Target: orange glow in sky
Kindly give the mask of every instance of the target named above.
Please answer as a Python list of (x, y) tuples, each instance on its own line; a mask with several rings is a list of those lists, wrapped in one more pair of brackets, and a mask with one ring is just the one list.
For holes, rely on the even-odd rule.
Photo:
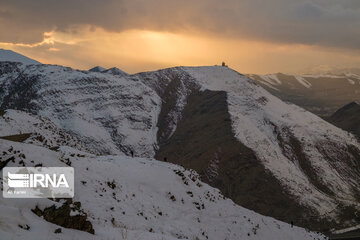
[(117, 67), (131, 73), (181, 65), (211, 65), (220, 64), (224, 61), (235, 70), (245, 73), (301, 72), (312, 66), (326, 64), (351, 66), (360, 64), (360, 59), (358, 55), (354, 55), (350, 52), (340, 52), (335, 49), (325, 49), (321, 47), (304, 45), (271, 43), (239, 38), (223, 38), (195, 32), (160, 32), (141, 30), (129, 30), (118, 33), (106, 31), (100, 28), (80, 27), (75, 30), (64, 33), (55, 31), (44, 33), (44, 41), (33, 44), (0, 43), (0, 48), (11, 49), (44, 63), (51, 64), (58, 64), (81, 69), (88, 69), (97, 65), (105, 67)]

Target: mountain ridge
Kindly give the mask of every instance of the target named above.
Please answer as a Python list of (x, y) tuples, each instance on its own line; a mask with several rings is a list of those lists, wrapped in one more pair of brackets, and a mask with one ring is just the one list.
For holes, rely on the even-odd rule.
[[(192, 166), (201, 175), (201, 179), (213, 186), (219, 187), (222, 192), (244, 206), (288, 222), (294, 218), (299, 219), (299, 225), (320, 229), (346, 226), (353, 223), (357, 209), (359, 182), (358, 164), (356, 160), (360, 155), (359, 142), (352, 136), (299, 107), (287, 104), (270, 94), (252, 80), (226, 67), (215, 66), (207, 67), (178, 67), (124, 76), (73, 70), (59, 66), (44, 65), (27, 67), (20, 64), (0, 63), (0, 74), (7, 77), (0, 77), (0, 107), (4, 109), (13, 108), (34, 113), (50, 119), (60, 128), (75, 136), (99, 154), (117, 154), (153, 157), (182, 165), (186, 167)], [(180, 136), (185, 136), (184, 140), (190, 142), (196, 138), (198, 142), (184, 151), (173, 151), (168, 146), (178, 146), (178, 150), (184, 147), (178, 141)], [(270, 198), (267, 209), (261, 202), (261, 192), (275, 187), (274, 198)], [(215, 148), (206, 135), (212, 133), (216, 134), (210, 138), (226, 140), (231, 156), (227, 154), (226, 145), (218, 145), (224, 149)], [(249, 176), (247, 185), (231, 180), (240, 178), (238, 173), (251, 168), (254, 176)], [(284, 203), (295, 208), (289, 217), (282, 214)], [(246, 187), (254, 188), (251, 196), (247, 196), (242, 193)], [(198, 161), (197, 165), (190, 165), (180, 159)], [(200, 123), (201, 131), (191, 130), (196, 123)], [(264, 181), (255, 175), (268, 176), (263, 178), (272, 181)], [(309, 216), (317, 218), (317, 223), (310, 221)], [(200, 146), (204, 145), (203, 151), (198, 152)], [(224, 128), (217, 129), (219, 124), (223, 124)], [(343, 208), (348, 208), (345, 217)], [(186, 131), (193, 135), (186, 136)], [(247, 164), (246, 158), (252, 164)]]

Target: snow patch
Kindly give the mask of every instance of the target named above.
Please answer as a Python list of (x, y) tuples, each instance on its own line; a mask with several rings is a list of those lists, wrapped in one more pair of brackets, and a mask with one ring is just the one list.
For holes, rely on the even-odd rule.
[(311, 83), (307, 81), (304, 77), (300, 76), (294, 76), (298, 82), (307, 88), (309, 88), (313, 85)]
[(262, 75), (260, 76), (263, 80), (272, 85), (281, 85), (281, 82), (276, 74), (271, 74), (267, 75)]
[(355, 81), (351, 79), (347, 79), (348, 81), (351, 85), (355, 85)]

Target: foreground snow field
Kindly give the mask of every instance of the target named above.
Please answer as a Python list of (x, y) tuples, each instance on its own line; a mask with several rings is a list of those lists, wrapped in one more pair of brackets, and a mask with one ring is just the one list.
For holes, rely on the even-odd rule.
[[(258, 214), (234, 204), (231, 200), (223, 197), (219, 191), (200, 181), (197, 174), (175, 165), (145, 158), (132, 158), (121, 156), (96, 156), (67, 147), (60, 147), (58, 151), (53, 151), (40, 146), (22, 143), (17, 143), (5, 140), (0, 140), (1, 161), (14, 157), (14, 161), (9, 161), (7, 166), (33, 166), (39, 164), (43, 166), (65, 166), (70, 165), (75, 168), (75, 196), (71, 205), (80, 206), (71, 212), (69, 219), (73, 216), (80, 215), (86, 216), (94, 230), (94, 234), (78, 230), (62, 227), (48, 222), (31, 211), (37, 208), (41, 210), (54, 205), (58, 208), (65, 205), (65, 199), (58, 202), (47, 199), (8, 199), (0, 198), (0, 233), (1, 239), (114, 239), (253, 239), (290, 239), (294, 240), (315, 239), (323, 239), (323, 236), (305, 230)], [(56, 229), (61, 228), (61, 233), (55, 233)]]

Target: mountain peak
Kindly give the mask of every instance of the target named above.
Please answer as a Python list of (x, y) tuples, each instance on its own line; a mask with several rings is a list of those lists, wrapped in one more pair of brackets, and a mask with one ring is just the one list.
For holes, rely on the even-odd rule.
[(358, 102), (356, 101), (354, 101), (344, 106), (343, 108), (352, 108), (358, 106), (360, 106)]
[(41, 63), (37, 61), (20, 54), (13, 51), (12, 50), (0, 49), (0, 61), (17, 62), (18, 62), (22, 63), (26, 65), (37, 64), (41, 64)]
[(356, 101), (352, 101), (354, 102), (351, 102), (342, 107), (335, 112), (334, 115), (341, 113), (341, 114), (346, 111), (353, 111), (359, 109), (360, 109), (360, 106), (358, 102)]
[(127, 76), (128, 74), (120, 69), (116, 67), (112, 67), (114, 68), (110, 68), (101, 72), (106, 73), (108, 73), (114, 75)]
[(116, 67), (111, 68), (107, 69), (104, 68), (100, 66), (95, 66), (97, 67), (94, 67), (88, 70), (89, 71), (91, 72), (106, 73), (114, 75), (123, 76), (127, 76), (128, 74), (120, 69)]
[(100, 66), (95, 66), (97, 67), (94, 67), (88, 70), (88, 71), (93, 72), (101, 72), (106, 70), (106, 69)]
[(360, 119), (360, 105), (358, 102), (354, 101), (337, 110), (333, 115), (328, 118), (328, 121), (342, 129), (353, 133), (358, 136), (360, 136), (360, 127), (358, 123), (359, 123)]

